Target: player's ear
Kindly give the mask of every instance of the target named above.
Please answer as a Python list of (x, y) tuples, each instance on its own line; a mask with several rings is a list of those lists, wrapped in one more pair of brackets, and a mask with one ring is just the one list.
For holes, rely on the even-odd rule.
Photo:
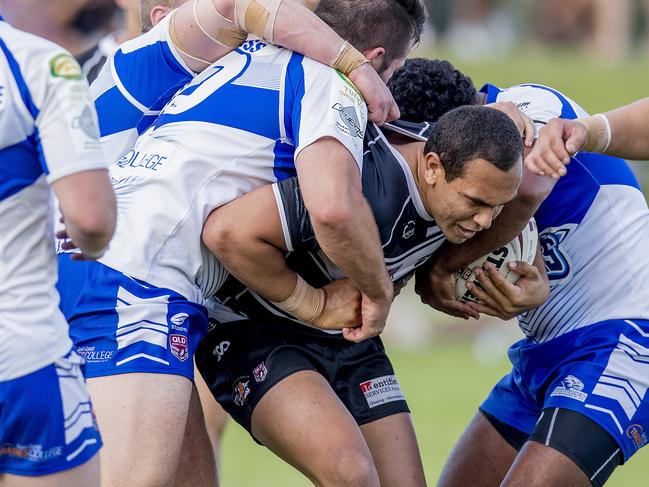
[(434, 185), (443, 178), (445, 177), (445, 171), (440, 158), (438, 154), (434, 152), (430, 152), (425, 155), (425, 165), (424, 176), (426, 183), (430, 185)]
[(156, 5), (150, 12), (150, 17), (151, 25), (154, 26), (158, 24), (162, 20), (173, 10), (172, 8), (160, 5)]
[(383, 47), (376, 47), (362, 52), (370, 62), (370, 63), (375, 70), (380, 74), (383, 67), (384, 62), (385, 50)]

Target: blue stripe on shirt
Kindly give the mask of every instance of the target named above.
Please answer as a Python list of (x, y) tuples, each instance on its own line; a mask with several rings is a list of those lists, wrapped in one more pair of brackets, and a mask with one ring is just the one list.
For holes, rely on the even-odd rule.
[(21, 97), (26, 108), (27, 108), (34, 120), (38, 117), (39, 110), (34, 103), (30, 92), (22, 74), (19, 65), (11, 52), (2, 39), (0, 37), (0, 48), (5, 56), (20, 93)]
[(167, 42), (159, 41), (125, 54), (121, 49), (114, 54), (114, 67), (120, 82), (124, 88), (138, 103), (151, 110), (161, 110), (175, 93), (193, 78), (193, 74), (186, 70), (173, 54)]
[(305, 80), (304, 71), (302, 63), (304, 58), (301, 54), (293, 53), (287, 67), (285, 82), (284, 115), (284, 120), (287, 138), (292, 141), (296, 148), (299, 144), (299, 138), (302, 113), (302, 102), (305, 92)]
[(33, 136), (17, 144), (0, 150), (0, 201), (10, 197), (34, 183), (43, 173), (43, 169), (39, 163), (39, 156), (36, 147), (36, 143)]
[(95, 99), (95, 105), (98, 116), (100, 131), (102, 137), (135, 128), (143, 115), (142, 111), (134, 106), (128, 99), (127, 100), (116, 85)]

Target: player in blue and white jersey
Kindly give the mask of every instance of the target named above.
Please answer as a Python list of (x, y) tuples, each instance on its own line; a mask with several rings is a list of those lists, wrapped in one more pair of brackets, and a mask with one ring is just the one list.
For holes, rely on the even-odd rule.
[[(360, 190), (362, 142), (367, 116), (362, 97), (344, 75), (299, 54), (252, 39), (202, 73), (176, 95), (133, 149), (110, 168), (120, 211), (115, 238), (100, 263), (73, 264), (68, 255), (61, 255), (59, 284), (64, 312), (70, 321), (73, 341), (88, 359), (88, 381), (107, 442), (106, 469), (113, 483), (126, 483), (133, 468), (152, 484), (167, 483), (176, 473), (192, 388), (194, 351), (207, 326), (204, 293), (219, 286), (218, 274), (212, 270), (220, 264), (201, 247), (202, 225), (214, 209), (259, 186), (299, 174), (302, 184), (312, 187), (304, 192), (308, 205), (316, 205), (315, 230), (330, 240), (328, 248), (364, 292), (364, 327), (359, 333), (377, 333), (383, 327), (393, 290), (384, 265), (374, 221)], [(402, 62), (420, 33), (424, 10), (394, 12), (392, 0), (368, 0), (354, 4), (361, 16), (379, 7), (390, 11), (383, 28), (368, 24), (356, 32), (353, 43), (359, 43), (370, 33), (381, 32), (391, 47), (371, 46), (363, 51), (386, 76)], [(360, 262), (356, 253), (363, 253), (365, 262)], [(347, 253), (352, 241), (355, 253)]]
[[(333, 281), (346, 276), (321, 249), (296, 177), (251, 192), (214, 212), (204, 229), (204, 241), (248, 288), (232, 278), (218, 293), (219, 299), (241, 315), (233, 322), (230, 309), (214, 315), (218, 323), (202, 343), (197, 354), (197, 364), (217, 400), (251, 435), (304, 473), (316, 484), (405, 486), (426, 485), (409, 409), (379, 337), (356, 343), (347, 342), (338, 330), (358, 323), (358, 291), (346, 281)], [(385, 132), (370, 123), (365, 139), (362, 184), (379, 229), (385, 262), (395, 286), (403, 286), (416, 268), (430, 257), (446, 239), (458, 244), (476, 232), (488, 227), (500, 207), (515, 196), (520, 179), (523, 148), (517, 127), (505, 114), (483, 107), (465, 107), (447, 115), (432, 130), (429, 124), (401, 124), (399, 133)], [(292, 310), (286, 301), (278, 303), (262, 297), (277, 292), (273, 277), (299, 289), (313, 309)]]
[[(58, 308), (59, 297), (55, 289), (56, 263), (53, 228), (54, 210), (52, 190), (58, 199), (68, 232), (87, 259), (100, 257), (109, 241), (115, 227), (115, 200), (98, 139), (96, 117), (81, 69), (67, 51), (49, 41), (13, 28), (0, 17), (0, 252), (2, 259), (0, 270), (0, 435), (0, 483), (10, 485), (63, 485), (82, 486), (99, 485), (99, 462), (97, 453), (101, 445), (82, 371), (83, 361), (73, 350), (66, 321)], [(27, 481), (23, 476), (38, 477)]]
[[(513, 345), (509, 353), (514, 369), (497, 384), (456, 447), (441, 478), (441, 485), (501, 485), (517, 485), (524, 480), (529, 485), (602, 485), (618, 465), (626, 461), (646, 443), (649, 426), (649, 312), (649, 257), (641, 250), (649, 235), (649, 209), (637, 182), (625, 161), (608, 156), (579, 152), (567, 168), (567, 174), (557, 182), (525, 171), (518, 199), (507, 205), (490, 231), (451, 252), (442, 252), (432, 268), (433, 282), (451, 266), (464, 265), (511, 238), (533, 213), (536, 219), (551, 290), (547, 303), (530, 310), (525, 301), (526, 288), (505, 284), (492, 269), (480, 274), (481, 283), (489, 293), (472, 288), (487, 304), (470, 306), (476, 311), (507, 317), (520, 313), (519, 324), (526, 338)], [(444, 100), (452, 106), (463, 103), (512, 101), (541, 127), (555, 116), (570, 119), (586, 116), (586, 112), (563, 94), (542, 85), (521, 85), (503, 90), (492, 85), (485, 86), (477, 99), (469, 79), (437, 61), (413, 60), (394, 80), (393, 92), (406, 118), (434, 118), (445, 111)], [(416, 88), (423, 78), (434, 84), (416, 101), (399, 97), (399, 87)], [(426, 299), (431, 280), (424, 280), (419, 289)], [(439, 271), (443, 257), (446, 267)]]
[[(154, 6), (151, 1), (142, 1), (142, 11), (150, 12), (151, 22), (160, 21), (156, 25), (139, 37), (125, 43), (110, 57), (91, 88), (99, 118), (100, 131), (105, 154), (111, 160), (117, 160), (132, 148), (138, 136), (148, 128), (175, 93), (211, 64), (242, 44), (250, 31), (262, 39), (301, 53), (323, 63), (332, 65), (350, 77), (366, 99), (370, 112), (370, 119), (379, 123), (399, 116), (389, 92), (374, 70), (364, 62), (362, 56), (332, 29), (309, 10), (293, 0), (268, 0), (252, 2), (248, 0), (171, 0)], [(269, 10), (265, 29), (260, 29), (259, 24), (246, 25), (246, 11), (261, 6)], [(356, 12), (360, 11), (354, 3), (338, 1), (339, 14), (350, 17), (350, 25), (361, 20)], [(385, 9), (379, 8), (362, 21), (380, 26), (387, 18)], [(420, 9), (418, 1), (394, 0), (394, 9)], [(320, 12), (331, 11), (330, 0), (326, 0), (317, 7)], [(341, 32), (346, 39), (351, 39), (351, 32)], [(180, 7), (168, 17), (172, 7)], [(150, 22), (144, 22), (145, 28), (150, 26)], [(398, 45), (403, 39), (395, 39)]]

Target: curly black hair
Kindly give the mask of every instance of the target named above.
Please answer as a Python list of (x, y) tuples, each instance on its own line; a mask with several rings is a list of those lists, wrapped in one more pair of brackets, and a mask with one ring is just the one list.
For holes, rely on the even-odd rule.
[(460, 106), (476, 104), (476, 90), (471, 79), (452, 66), (448, 61), (419, 58), (407, 59), (403, 68), (396, 71), (390, 80), (388, 86), (393, 95), (400, 110), (402, 120), (418, 123), (423, 122), (435, 122), (447, 112)]

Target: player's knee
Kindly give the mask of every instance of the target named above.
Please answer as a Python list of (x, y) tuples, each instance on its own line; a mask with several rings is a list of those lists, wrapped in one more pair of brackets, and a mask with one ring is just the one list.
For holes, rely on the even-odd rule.
[(330, 468), (321, 483), (326, 486), (371, 487), (378, 487), (380, 484), (377, 470), (375, 466), (369, 451), (365, 452), (357, 449), (341, 449), (332, 460), (329, 464)]

